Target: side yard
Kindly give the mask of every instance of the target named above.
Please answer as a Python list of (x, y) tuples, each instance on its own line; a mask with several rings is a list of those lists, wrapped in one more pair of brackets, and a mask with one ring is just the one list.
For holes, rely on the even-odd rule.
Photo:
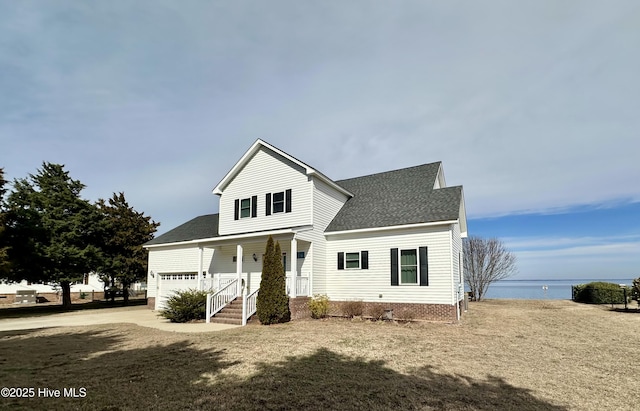
[[(260, 409), (487, 410), (600, 410), (605, 409), (628, 410), (638, 409), (637, 375), (640, 353), (635, 339), (640, 333), (640, 314), (611, 312), (602, 307), (576, 304), (568, 301), (493, 301), (472, 304), (462, 325), (431, 323), (398, 324), (339, 319), (302, 321), (268, 327), (256, 325), (218, 332), (193, 334), (174, 333), (126, 324), (103, 325), (0, 333), (0, 379), (5, 387), (35, 387), (34, 398), (0, 398), (0, 408), (23, 409), (220, 409), (247, 410)], [(62, 390), (66, 388), (86, 389), (86, 396), (78, 398), (43, 398), (36, 390), (45, 388)]]

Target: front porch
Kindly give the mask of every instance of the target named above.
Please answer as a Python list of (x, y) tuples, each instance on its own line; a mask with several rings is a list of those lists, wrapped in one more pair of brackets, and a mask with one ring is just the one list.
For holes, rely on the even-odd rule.
[[(198, 289), (208, 291), (206, 318), (208, 323), (216, 315), (224, 317), (230, 315), (220, 313), (228, 306), (242, 307), (240, 320), (243, 326), (255, 312), (256, 300), (260, 285), (264, 250), (265, 250), (268, 234), (262, 234), (254, 237), (239, 239), (221, 239), (209, 244), (199, 244), (200, 262), (197, 281)], [(294, 232), (272, 236), (280, 243), (286, 280), (286, 293), (290, 298), (309, 297), (312, 292), (312, 243), (297, 239)], [(211, 253), (211, 258), (207, 265), (203, 256)], [(233, 318), (238, 316), (240, 309), (236, 308)]]

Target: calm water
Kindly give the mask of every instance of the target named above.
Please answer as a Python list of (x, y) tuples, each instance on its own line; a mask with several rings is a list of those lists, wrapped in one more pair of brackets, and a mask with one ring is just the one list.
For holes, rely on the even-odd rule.
[[(602, 280), (586, 279), (576, 279), (572, 280), (504, 280), (491, 284), (484, 298), (496, 299), (571, 299), (571, 286), (596, 281), (603, 281), (618, 284), (625, 284), (629, 286), (633, 283), (631, 279), (606, 279)], [(548, 288), (546, 290), (542, 289), (544, 285)]]

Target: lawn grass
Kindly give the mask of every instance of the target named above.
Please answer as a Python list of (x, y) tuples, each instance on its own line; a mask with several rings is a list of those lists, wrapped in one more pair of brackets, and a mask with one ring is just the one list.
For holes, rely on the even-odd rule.
[(37, 398), (21, 399), (0, 399), (0, 409), (75, 409), (126, 410), (130, 409), (327, 410), (638, 410), (638, 380), (640, 315), (615, 312), (602, 307), (562, 301), (494, 300), (472, 304), (461, 325), (430, 323), (404, 324), (335, 319), (299, 321), (275, 326), (254, 325), (220, 332), (191, 334), (174, 333), (124, 324), (50, 329), (0, 333), (0, 380), (5, 387), (86, 388), (86, 398)]

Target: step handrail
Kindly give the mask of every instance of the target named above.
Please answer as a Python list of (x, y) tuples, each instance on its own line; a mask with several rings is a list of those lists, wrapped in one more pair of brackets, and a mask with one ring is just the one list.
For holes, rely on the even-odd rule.
[(260, 288), (257, 289), (247, 296), (246, 293), (246, 287), (243, 290), (242, 315), (242, 326), (245, 326), (249, 317), (256, 313), (257, 309), (256, 307), (257, 303), (257, 296)]
[(233, 300), (238, 297), (237, 288), (237, 279), (235, 279), (213, 294), (207, 294), (206, 307), (206, 322), (210, 323), (210, 318), (220, 311)]

